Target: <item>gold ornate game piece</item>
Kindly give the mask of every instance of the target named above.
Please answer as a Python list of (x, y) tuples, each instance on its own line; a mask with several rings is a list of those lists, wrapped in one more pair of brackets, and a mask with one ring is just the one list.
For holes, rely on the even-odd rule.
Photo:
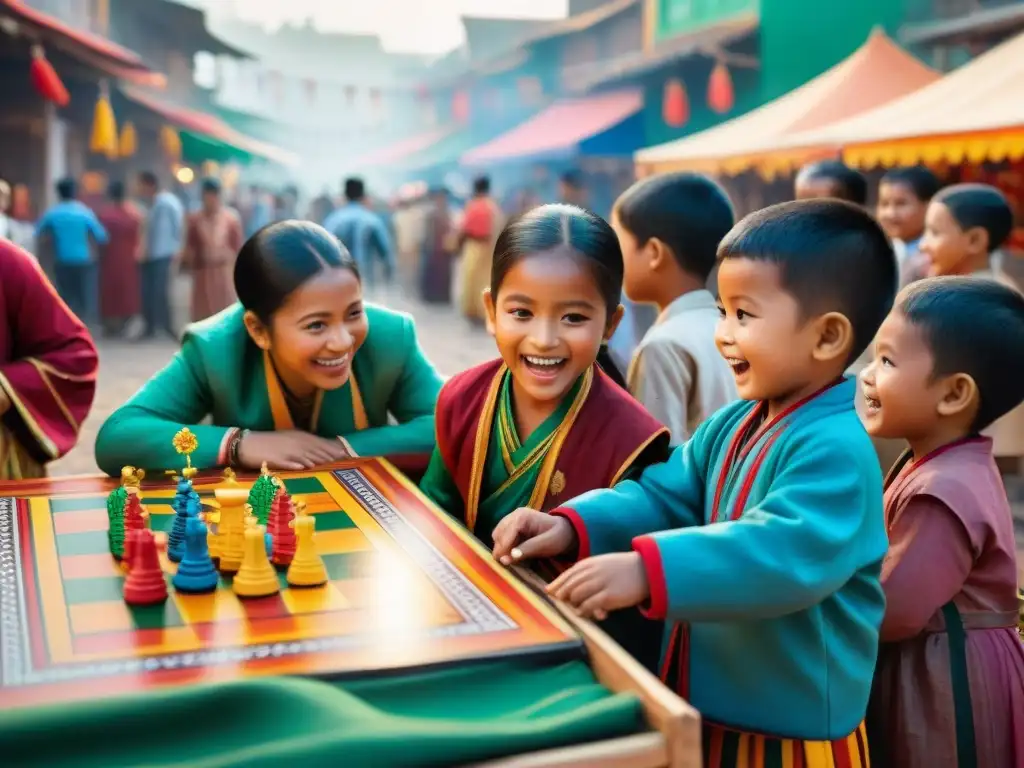
[(145, 471), (131, 466), (124, 466), (121, 471), (121, 475), (122, 485), (128, 488), (139, 488), (141, 483), (145, 476)]
[(566, 488), (566, 479), (564, 474), (560, 470), (556, 470), (551, 479), (549, 488), (551, 495), (558, 495)]
[(172, 443), (176, 451), (186, 457), (186, 466), (182, 471), (182, 476), (188, 479), (194, 477), (197, 471), (191, 464), (191, 455), (198, 447), (198, 440), (188, 427), (184, 427), (173, 436)]

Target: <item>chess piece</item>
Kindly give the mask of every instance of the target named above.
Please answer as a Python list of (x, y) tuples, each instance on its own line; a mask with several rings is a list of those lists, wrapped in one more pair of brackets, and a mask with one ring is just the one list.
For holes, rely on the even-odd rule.
[(107, 502), (108, 524), (108, 542), (112, 556), (120, 561), (124, 556), (125, 534), (124, 513), (128, 494), (124, 486), (120, 486), (108, 495)]
[(219, 582), (219, 576), (208, 551), (207, 542), (207, 526), (196, 516), (190, 516), (187, 520), (185, 538), (185, 551), (176, 573), (172, 579), (172, 585), (177, 591), (187, 593), (203, 593), (215, 591)]
[(245, 503), (247, 492), (244, 488), (234, 489), (217, 488), (215, 492), (216, 499), (220, 502), (221, 507), (217, 526), (219, 569), (226, 573), (234, 573), (239, 569), (244, 555)]
[(147, 529), (146, 519), (137, 488), (129, 486), (126, 487), (127, 495), (123, 518), (123, 523), (125, 534), (125, 540), (123, 556), (123, 563), (130, 568), (133, 560), (131, 531)]
[(259, 476), (254, 483), (248, 497), (248, 502), (252, 507), (259, 523), (265, 527), (268, 523), (269, 515), (277, 490), (274, 479), (270, 474), (266, 463), (264, 463)]
[(155, 605), (164, 602), (168, 595), (166, 582), (160, 565), (156, 543), (153, 532), (147, 529), (132, 529), (129, 534), (129, 539), (132, 556), (129, 572), (124, 583), (124, 599), (127, 604), (135, 606)]
[(181, 473), (182, 477), (189, 479), (195, 476), (197, 469), (191, 465), (191, 455), (198, 447), (198, 440), (196, 436), (188, 427), (184, 427), (176, 433), (172, 439), (172, 445), (178, 453), (184, 455), (186, 459), (186, 466)]
[(276, 493), (269, 517), (268, 529), (272, 547), (271, 556), (272, 563), (279, 568), (286, 568), (292, 561), (296, 547), (296, 536), (291, 524), (295, 516), (294, 510), (291, 499), (284, 488), (279, 488)]
[(232, 589), (240, 598), (253, 598), (264, 597), (276, 594), (280, 591), (277, 575), (267, 556), (264, 541), (264, 528), (257, 523), (244, 530), (244, 545), (245, 553), (240, 567), (232, 579)]
[(145, 471), (131, 466), (124, 466), (121, 471), (122, 486), (126, 488), (139, 488), (141, 483), (145, 476)]
[(297, 541), (294, 556), (288, 568), (286, 576), (289, 586), (296, 588), (304, 588), (321, 586), (327, 583), (329, 577), (326, 568), (322, 559), (316, 551), (314, 539), (315, 527), (315, 518), (305, 514), (301, 511), (292, 523)]
[(185, 538), (187, 522), (189, 518), (189, 514), (194, 508), (191, 499), (194, 493), (191, 481), (187, 478), (180, 478), (178, 484), (175, 496), (171, 505), (175, 512), (175, 516), (168, 539), (167, 557), (173, 562), (180, 562), (185, 552)]

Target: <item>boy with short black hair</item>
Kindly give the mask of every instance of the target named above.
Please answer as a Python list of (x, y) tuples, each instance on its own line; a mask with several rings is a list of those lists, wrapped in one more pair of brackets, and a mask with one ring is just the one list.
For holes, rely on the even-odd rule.
[(861, 206), (867, 205), (868, 191), (867, 180), (861, 173), (836, 160), (825, 160), (805, 165), (797, 175), (795, 182), (795, 194), (797, 199), (802, 200), (820, 198), (831, 198), (843, 200)]
[(716, 349), (714, 339), (718, 315), (714, 297), (706, 286), (715, 264), (717, 248), (734, 223), (734, 212), (727, 194), (713, 181), (698, 174), (674, 173), (647, 178), (634, 184), (616, 201), (611, 220), (623, 250), (624, 290), (630, 300), (656, 306), (660, 314), (633, 354), (627, 376), (627, 385), (632, 395), (670, 430), (673, 446), (685, 442), (708, 416), (737, 398), (735, 383), (729, 368)]
[(749, 755), (764, 755), (764, 764), (784, 764), (786, 754), (807, 764), (868, 764), (863, 724), (885, 604), (878, 576), (888, 544), (882, 516), (882, 479), (874, 451), (854, 409), (855, 383), (842, 374), (872, 339), (892, 304), (898, 277), (888, 238), (865, 210), (833, 199), (775, 205), (746, 217), (720, 245), (718, 347), (735, 374), (741, 401), (719, 410), (665, 463), (649, 467), (638, 479), (578, 497), (548, 515), (521, 509), (506, 518), (493, 533), (495, 556), (502, 562), (576, 552), (579, 562), (550, 585), (549, 592), (595, 618), (625, 606), (640, 605), (650, 618), (666, 618), (668, 628), (660, 666), (662, 679), (689, 700), (703, 715), (706, 765), (737, 767)]

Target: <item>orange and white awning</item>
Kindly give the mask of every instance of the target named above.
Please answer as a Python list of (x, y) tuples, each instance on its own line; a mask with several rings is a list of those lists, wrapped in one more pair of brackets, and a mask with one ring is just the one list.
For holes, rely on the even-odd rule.
[(791, 143), (790, 138), (802, 132), (821, 128), (889, 103), (939, 80), (941, 75), (905, 51), (879, 29), (874, 31), (863, 45), (847, 58), (801, 87), (746, 114), (715, 127), (676, 141), (642, 150), (636, 154), (637, 166), (644, 173), (684, 170), (733, 175), (749, 170), (756, 170), (767, 176), (789, 172), (809, 160), (838, 152), (836, 147), (827, 143)]

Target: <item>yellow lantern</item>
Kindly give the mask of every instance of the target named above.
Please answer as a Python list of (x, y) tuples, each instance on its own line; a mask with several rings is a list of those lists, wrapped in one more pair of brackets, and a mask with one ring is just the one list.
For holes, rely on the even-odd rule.
[(106, 155), (109, 159), (116, 159), (118, 154), (118, 135), (115, 117), (109, 98), (109, 93), (107, 85), (103, 83), (100, 90), (100, 94), (94, 110), (94, 116), (90, 141), (90, 149), (93, 153)]
[(137, 137), (135, 128), (132, 122), (126, 121), (122, 127), (119, 144), (119, 153), (121, 157), (129, 157), (135, 154), (137, 147)]

